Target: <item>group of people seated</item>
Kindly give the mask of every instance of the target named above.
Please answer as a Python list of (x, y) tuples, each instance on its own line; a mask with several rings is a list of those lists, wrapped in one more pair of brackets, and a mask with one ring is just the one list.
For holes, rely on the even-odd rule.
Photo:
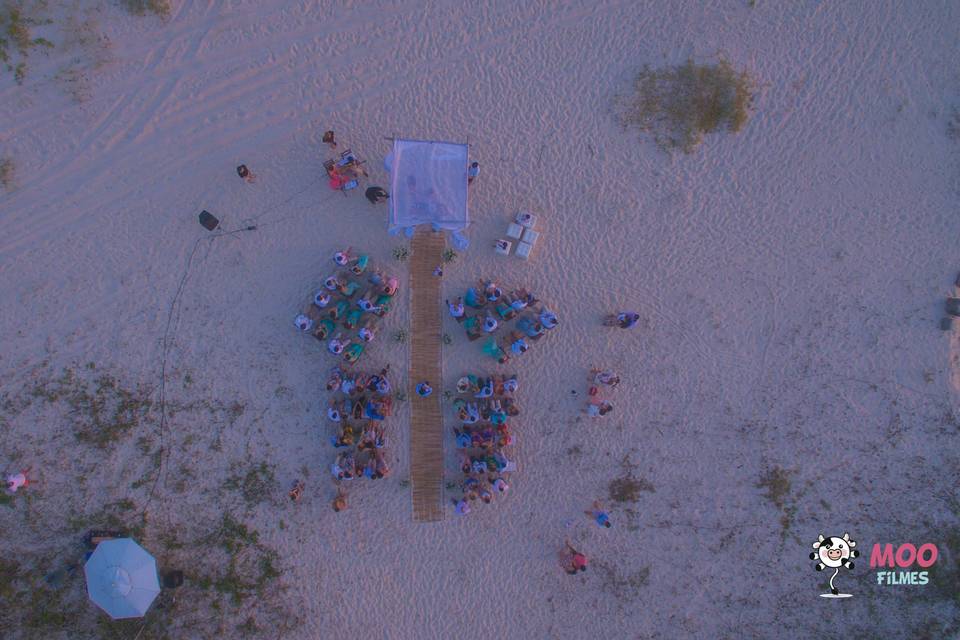
[(495, 495), (505, 495), (509, 488), (504, 475), (515, 470), (515, 463), (505, 455), (504, 448), (514, 443), (508, 424), (510, 418), (519, 415), (520, 411), (513, 397), (518, 388), (517, 375), (484, 377), (469, 374), (460, 378), (457, 385), (457, 395), (452, 404), (461, 425), (453, 428), (460, 457), (460, 467), (464, 476), (460, 486), (463, 497), (453, 501), (457, 515), (465, 515), (470, 512), (472, 502), (479, 498), (483, 503), (490, 503)]
[(325, 388), (334, 393), (328, 405), (327, 418), (335, 427), (337, 433), (329, 438), (337, 453), (330, 470), (336, 481), (349, 480), (359, 477), (378, 479), (389, 475), (390, 471), (384, 452), (387, 442), (383, 421), (392, 414), (391, 386), (387, 376), (389, 366), (374, 374), (347, 372), (337, 366), (331, 371)]
[[(533, 294), (521, 287), (508, 294), (494, 281), (486, 280), (467, 290), (464, 296), (452, 301), (446, 301), (451, 316), (463, 326), (469, 340), (473, 341), (486, 335), (487, 339), (483, 346), (483, 352), (503, 364), (513, 356), (521, 355), (529, 349), (531, 341), (536, 341), (559, 324), (556, 314), (540, 303)], [(508, 323), (515, 320), (515, 324), (511, 328)], [(497, 332), (505, 328), (510, 330), (505, 330), (497, 336)]]
[[(395, 276), (385, 275), (380, 270), (372, 270), (367, 276), (369, 257), (364, 254), (352, 256), (349, 248), (344, 251), (337, 251), (332, 258), (341, 270), (325, 279), (323, 287), (316, 292), (305, 310), (295, 318), (294, 323), (297, 328), (326, 343), (329, 353), (343, 357), (345, 362), (351, 364), (357, 361), (364, 352), (366, 345), (375, 338), (377, 323), (389, 310), (391, 302), (399, 287), (399, 280)], [(338, 324), (349, 333), (338, 330)]]
[(331, 189), (346, 191), (351, 190), (359, 186), (360, 177), (367, 177), (367, 173), (361, 161), (349, 149), (342, 152), (337, 160), (331, 159), (323, 163), (325, 168)]
[(594, 418), (604, 417), (613, 410), (612, 404), (604, 399), (601, 390), (604, 387), (614, 388), (621, 382), (618, 374), (608, 370), (603, 370), (593, 367), (590, 371), (588, 378), (588, 396), (586, 412), (589, 417)]

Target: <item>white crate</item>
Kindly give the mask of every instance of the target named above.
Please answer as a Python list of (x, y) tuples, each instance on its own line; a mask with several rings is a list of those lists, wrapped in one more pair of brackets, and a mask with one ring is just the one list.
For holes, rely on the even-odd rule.
[(522, 238), (523, 242), (525, 242), (531, 245), (535, 245), (538, 238), (540, 234), (536, 231), (530, 228), (528, 228), (523, 231)]
[(508, 227), (507, 232), (507, 236), (514, 239), (520, 239), (524, 229), (522, 226), (516, 223), (511, 223)]
[(512, 247), (512, 242), (504, 239), (498, 239), (495, 245), (495, 251), (499, 254), (504, 256), (509, 255), (510, 251)]
[(524, 259), (528, 259), (529, 255), (533, 248), (533, 245), (525, 242), (520, 242), (517, 247), (516, 253), (515, 255)]

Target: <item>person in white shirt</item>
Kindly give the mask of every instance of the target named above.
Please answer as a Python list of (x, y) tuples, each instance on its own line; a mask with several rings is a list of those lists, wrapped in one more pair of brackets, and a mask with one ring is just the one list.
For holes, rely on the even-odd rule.
[(469, 514), (471, 510), (469, 505), (466, 500), (462, 499), (458, 501), (453, 499), (453, 503), (455, 504), (455, 511), (456, 515), (465, 515)]
[(340, 422), (342, 418), (341, 408), (338, 403), (332, 401), (327, 411), (328, 419), (336, 423)]
[(331, 299), (330, 294), (326, 292), (321, 290), (316, 292), (314, 298), (314, 304), (321, 308), (325, 308), (329, 303)]
[(344, 343), (340, 340), (341, 334), (338, 334), (328, 342), (328, 349), (332, 354), (336, 355), (340, 355), (344, 349)]
[(345, 266), (349, 263), (350, 259), (350, 248), (343, 251), (338, 251), (334, 254), (333, 258), (336, 264), (340, 266)]
[(498, 493), (502, 495), (506, 494), (509, 489), (509, 485), (500, 477), (496, 477), (491, 483), (493, 487)]
[(303, 314), (299, 314), (295, 319), (295, 326), (300, 330), (305, 332), (310, 330), (313, 325), (313, 321), (309, 318)]
[(375, 336), (374, 331), (368, 326), (363, 326), (359, 332), (359, 336), (364, 342), (368, 342), (372, 341)]
[(496, 319), (488, 314), (484, 320), (483, 326), (483, 330), (488, 333), (491, 333), (497, 329), (498, 323)]
[(607, 402), (595, 403), (593, 402), (588, 405), (587, 411), (588, 417), (595, 418), (602, 417), (609, 413), (613, 408), (611, 404)]
[(451, 303), (448, 299), (446, 302), (448, 306), (451, 316), (456, 319), (460, 319), (463, 318), (465, 312), (463, 303), (462, 302), (462, 298), (458, 297), (454, 303)]
[(539, 319), (544, 328), (549, 330), (555, 328), (559, 322), (556, 315), (551, 311), (544, 307), (539, 311)]
[(25, 487), (30, 483), (26, 475), (26, 471), (22, 471), (15, 474), (8, 474), (6, 477), (6, 487), (9, 493), (15, 493), (19, 489)]

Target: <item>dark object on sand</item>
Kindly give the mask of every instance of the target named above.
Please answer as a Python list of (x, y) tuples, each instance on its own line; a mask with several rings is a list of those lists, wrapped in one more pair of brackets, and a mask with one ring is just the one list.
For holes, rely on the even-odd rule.
[(217, 228), (219, 224), (219, 220), (209, 212), (204, 209), (199, 215), (199, 221), (201, 225), (209, 231), (213, 231)]
[(960, 316), (960, 298), (953, 298), (951, 297), (946, 299), (946, 311), (949, 315), (956, 316)]
[(250, 174), (248, 168), (243, 163), (237, 167), (237, 172), (240, 177), (246, 179)]
[(164, 589), (175, 589), (182, 585), (184, 581), (184, 575), (182, 571), (178, 570), (172, 570), (174, 571), (163, 572), (161, 575), (161, 584)]
[(366, 197), (373, 205), (389, 198), (389, 194), (381, 187), (377, 186), (371, 186), (366, 189), (365, 194)]
[(332, 148), (336, 148), (337, 144), (334, 137), (334, 131), (328, 129), (323, 135), (322, 141), (327, 144)]
[(95, 549), (98, 544), (103, 541), (126, 536), (126, 532), (121, 530), (91, 530), (86, 533), (83, 540), (86, 547), (91, 550)]
[(957, 278), (955, 281), (955, 286), (960, 287), (960, 274), (958, 274)]
[(948, 316), (941, 319), (940, 326), (941, 330), (945, 331), (949, 331), (953, 329), (954, 322), (953, 318)]

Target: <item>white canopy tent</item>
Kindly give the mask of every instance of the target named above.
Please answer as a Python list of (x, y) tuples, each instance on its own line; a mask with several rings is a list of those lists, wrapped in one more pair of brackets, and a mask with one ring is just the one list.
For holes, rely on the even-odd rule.
[(435, 228), (456, 231), (463, 230), (468, 225), (467, 180), (468, 148), (466, 144), (430, 141), (395, 139), (392, 153), (385, 159), (385, 165), (391, 176), (388, 225), (391, 233), (408, 230), (420, 224), (431, 224)]

